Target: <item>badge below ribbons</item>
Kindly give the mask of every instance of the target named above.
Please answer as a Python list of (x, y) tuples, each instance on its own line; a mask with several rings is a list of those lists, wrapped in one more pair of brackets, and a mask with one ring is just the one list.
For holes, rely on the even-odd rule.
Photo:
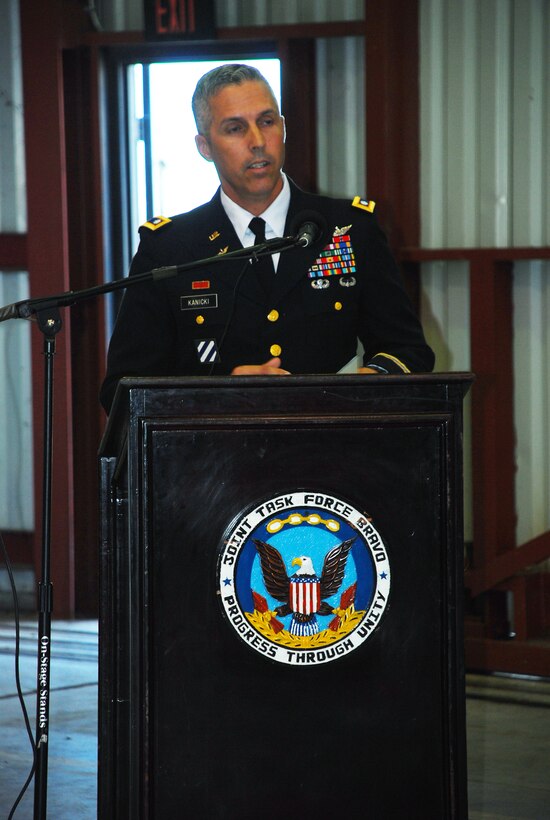
[(341, 235), (333, 235), (332, 240), (322, 251), (308, 271), (308, 278), (315, 279), (321, 277), (336, 275), (348, 275), (356, 272), (356, 265), (354, 253), (351, 243), (350, 235), (346, 233)]

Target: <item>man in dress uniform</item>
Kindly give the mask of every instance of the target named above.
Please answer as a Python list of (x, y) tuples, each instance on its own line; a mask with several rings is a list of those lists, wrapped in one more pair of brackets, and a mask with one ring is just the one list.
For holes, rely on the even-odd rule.
[(251, 263), (242, 259), (228, 259), (168, 278), (127, 288), (122, 302), (109, 349), (107, 372), (100, 399), (108, 412), (119, 379), (124, 376), (269, 375), (336, 373), (355, 357), (359, 338), (365, 351), (360, 373), (402, 373), (431, 371), (435, 359), (402, 285), (399, 272), (374, 215), (374, 203), (357, 197), (350, 201), (309, 194), (301, 190), (282, 172), (285, 150), (285, 124), (269, 84), (255, 68), (243, 65), (225, 65), (203, 75), (192, 98), (197, 127), (196, 145), (201, 155), (215, 165), (221, 185), (211, 201), (180, 216), (153, 218), (140, 228), (140, 242), (129, 275), (218, 256), (273, 238), (295, 234), (306, 221), (318, 224), (320, 236), (312, 243)]

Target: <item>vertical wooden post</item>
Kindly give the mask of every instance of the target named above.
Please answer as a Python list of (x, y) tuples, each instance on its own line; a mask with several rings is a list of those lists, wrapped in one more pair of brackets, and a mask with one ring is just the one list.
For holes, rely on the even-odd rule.
[(315, 63), (315, 41), (311, 39), (289, 39), (279, 42), (279, 53), (282, 63), (282, 98), (289, 131), (289, 138), (286, 151), (285, 170), (302, 188), (311, 191), (317, 191), (317, 160), (315, 127), (317, 119), (316, 108)]
[[(99, 387), (104, 374), (105, 351), (104, 296), (72, 306), (65, 318), (71, 337), (72, 387), (74, 430), (73, 454), (75, 478), (74, 489), (75, 547), (75, 607), (78, 613), (92, 615), (97, 613), (99, 589), (98, 544), (98, 510), (97, 449), (102, 433), (105, 417), (98, 400)], [(101, 284), (103, 277), (103, 242), (100, 140), (99, 125), (99, 70), (97, 49), (76, 48), (64, 50), (64, 88), (66, 107), (65, 127), (68, 163), (67, 186), (68, 216), (68, 242), (72, 289), (84, 289)]]
[(476, 382), (473, 387), (472, 420), (473, 469), (475, 488), (473, 507), (474, 531), (474, 568), (488, 563), (499, 555), (515, 546), (515, 527), (516, 523), (514, 482), (515, 468), (515, 449), (513, 411), (513, 358), (512, 345), (513, 319), (512, 296), (512, 263), (496, 261), (481, 255), (472, 260), (470, 268), (470, 295), (472, 370), (476, 373)]
[(420, 234), (419, 199), (419, 53), (418, 0), (383, 0), (375, 3), (366, 1), (365, 7), (366, 61), (367, 173), (368, 195), (378, 202), (377, 212), (394, 250), (402, 246), (418, 247)]
[[(20, 0), (21, 36), (23, 59), (23, 77), (28, 226), (27, 251), (31, 297), (53, 294), (70, 289), (68, 242), (62, 52), (64, 35), (77, 20), (82, 21), (82, 11), (67, 20), (66, 5), (59, 0), (40, 5), (31, 0)], [(55, 359), (52, 524), (51, 532), (52, 552), (51, 568), (54, 591), (54, 612), (57, 617), (68, 617), (74, 614), (74, 541), (73, 452), (73, 417), (70, 331), (64, 310), (65, 329), (59, 334)], [(32, 342), (34, 413), (34, 448), (36, 513), (35, 566), (40, 566), (42, 503), (42, 481), (41, 470), (43, 447), (42, 437), (43, 419), (42, 397), (44, 390), (42, 351), (43, 339), (33, 327)]]

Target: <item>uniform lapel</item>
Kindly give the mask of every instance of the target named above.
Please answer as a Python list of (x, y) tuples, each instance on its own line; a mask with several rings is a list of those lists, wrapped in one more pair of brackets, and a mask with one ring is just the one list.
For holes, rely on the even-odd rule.
[[(197, 259), (215, 256), (224, 256), (228, 253), (243, 247), (221, 203), (219, 188), (211, 201), (205, 205), (198, 223), (193, 240), (193, 252)], [(240, 295), (244, 293), (253, 301), (259, 303), (265, 303), (265, 293), (250, 265), (250, 270), (245, 273), (239, 289)], [(213, 263), (209, 269), (213, 276), (218, 276), (236, 282), (246, 263), (244, 259), (223, 263)]]
[(192, 241), (193, 251), (199, 259), (224, 254), (242, 247), (238, 239), (234, 229), (222, 206), (218, 190), (212, 199), (200, 209), (200, 214), (194, 227), (194, 234)]
[[(242, 246), (222, 205), (218, 190), (210, 202), (205, 205), (197, 225), (193, 245), (194, 254), (200, 259), (227, 253)], [(307, 272), (318, 256), (322, 246), (316, 242), (311, 248), (294, 248), (281, 253), (273, 288), (269, 302), (272, 307), (279, 302), (307, 276)], [(305, 211), (319, 210), (319, 199), (304, 192), (291, 182), (291, 198), (285, 226), (284, 235), (288, 236), (296, 216)], [(259, 304), (266, 304), (266, 293), (250, 265), (250, 271), (246, 273), (238, 292)], [(241, 260), (226, 265), (215, 263), (210, 269), (213, 274), (236, 280), (245, 263)], [(330, 230), (334, 225), (329, 225)]]

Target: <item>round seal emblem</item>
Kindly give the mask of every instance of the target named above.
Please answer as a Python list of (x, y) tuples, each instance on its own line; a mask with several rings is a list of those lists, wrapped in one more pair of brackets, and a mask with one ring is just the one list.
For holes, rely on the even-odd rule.
[(333, 661), (355, 650), (372, 634), (379, 624), (388, 601), (391, 577), (386, 547), (369, 517), (343, 500), (321, 492), (298, 491), (273, 497), (257, 505), (229, 528), (221, 548), (218, 569), (219, 596), (227, 619), (240, 638), (252, 649), (274, 661), (297, 666), (307, 666)]

